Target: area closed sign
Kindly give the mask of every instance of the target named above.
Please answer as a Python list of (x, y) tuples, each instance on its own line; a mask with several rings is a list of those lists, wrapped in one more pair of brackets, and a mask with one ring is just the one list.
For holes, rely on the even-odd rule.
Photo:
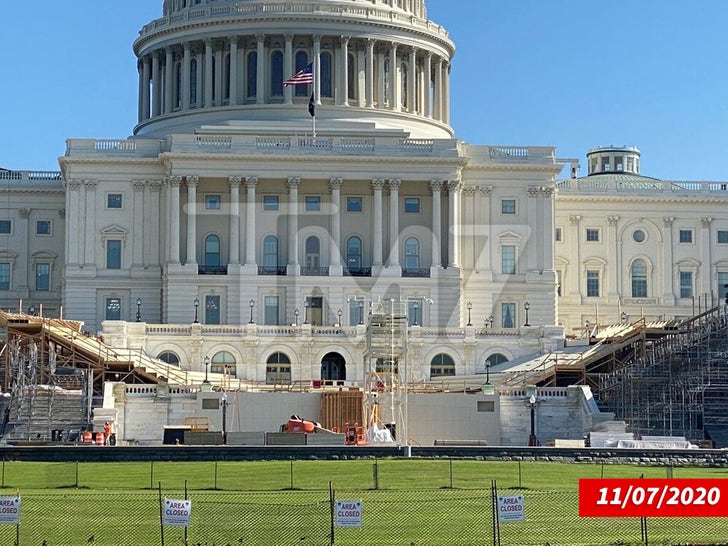
[(336, 501), (336, 527), (362, 527), (362, 500), (350, 500), (348, 501)]
[(498, 496), (498, 518), (500, 522), (517, 521), (525, 521), (525, 512), (524, 499), (523, 495), (510, 495), (508, 496)]

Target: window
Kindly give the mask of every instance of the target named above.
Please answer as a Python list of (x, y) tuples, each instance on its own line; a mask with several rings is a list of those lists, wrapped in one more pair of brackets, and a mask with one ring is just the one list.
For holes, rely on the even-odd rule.
[(247, 85), (246, 94), (248, 98), (255, 98), (257, 95), (257, 52), (250, 52), (247, 57), (248, 61), (247, 66)]
[(35, 263), (36, 276), (35, 291), (50, 291), (50, 275), (51, 265), (48, 263)]
[(265, 296), (264, 301), (264, 325), (279, 325), (279, 300), (278, 296)]
[(405, 254), (404, 259), (404, 266), (405, 270), (416, 270), (420, 268), (420, 258), (419, 241), (415, 238), (411, 237), (406, 240), (404, 244), (404, 250)]
[(634, 166), (634, 161), (633, 157), (629, 156), (628, 156), (626, 161), (627, 167), (627, 171), (632, 172), (633, 172)]
[(106, 240), (106, 249), (107, 253), (106, 258), (106, 269), (121, 269), (121, 240)]
[(560, 227), (556, 227), (555, 230), (554, 236), (554, 240), (557, 242), (562, 242), (562, 228)]
[(601, 167), (602, 172), (608, 172), (611, 170), (610, 166), (609, 157), (602, 157), (601, 159), (601, 163), (602, 169)]
[(501, 266), (502, 274), (515, 274), (516, 270), (515, 255), (516, 247), (512, 245), (505, 245), (501, 247), (501, 258), (502, 262)]
[(320, 196), (305, 196), (305, 211), (313, 212), (317, 212), (321, 210), (321, 200)]
[(112, 297), (110, 298), (106, 298), (105, 303), (105, 320), (121, 320), (121, 299), (117, 297)]
[(318, 237), (314, 236), (309, 236), (305, 242), (305, 267), (309, 269), (320, 267), (320, 241)]
[(10, 263), (0, 263), (0, 290), (10, 290)]
[(205, 196), (205, 210), (221, 210), (221, 196), (218, 194), (209, 194)]
[(680, 298), (691, 298), (693, 294), (693, 277), (692, 272), (688, 271), (679, 271), (680, 291)]
[(679, 232), (679, 242), (682, 243), (692, 243), (693, 241), (693, 231), (689, 229), (680, 229)]
[(266, 362), (266, 384), (291, 384), (291, 365), (289, 357), (282, 353), (278, 352), (271, 355)]
[(599, 297), (599, 271), (586, 271), (586, 297)]
[(270, 93), (271, 97), (281, 97), (283, 94), (283, 53), (278, 50), (272, 53), (271, 58), (270, 83)]
[[(294, 74), (301, 70), (305, 68), (309, 64), (308, 57), (308, 53), (304, 51), (297, 51), (295, 55), (295, 67)], [(310, 94), (308, 85), (297, 85), (293, 87), (295, 89), (294, 93), (296, 97), (306, 97)]]
[(177, 354), (170, 351), (166, 351), (159, 354), (156, 358), (168, 364), (178, 366), (180, 365), (180, 360)]
[(263, 267), (278, 267), (278, 238), (273, 235), (269, 235), (264, 238), (263, 245)]
[(412, 301), (407, 301), (407, 310), (408, 326), (416, 326), (421, 325), (420, 306), (420, 300), (416, 300)]
[(220, 248), (220, 238), (216, 235), (210, 235), (205, 238), (204, 247), (204, 265), (214, 267), (221, 265)]
[(279, 211), (279, 196), (275, 195), (263, 195), (263, 211)]
[(234, 356), (229, 351), (220, 351), (213, 356), (210, 362), (210, 372), (214, 373), (225, 374), (234, 377), (236, 376), (236, 361)]
[(437, 355), (432, 359), (430, 367), (430, 377), (453, 376), (455, 375), (455, 364), (453, 358), (449, 355), (442, 353)]
[(718, 272), (717, 275), (718, 288), (718, 292), (722, 301), (725, 302), (725, 300), (728, 295), (728, 272)]
[(36, 235), (51, 235), (51, 221), (47, 220), (40, 220), (36, 222)]
[(510, 328), (515, 328), (515, 303), (503, 303), (501, 306), (501, 324), (503, 329)]
[(614, 159), (616, 171), (620, 172), (624, 170), (624, 160), (623, 156), (615, 156)]
[(190, 104), (195, 105), (197, 104), (197, 74), (198, 76), (197, 67), (197, 60), (192, 58), (190, 65), (190, 87), (189, 91), (190, 95)]
[(12, 221), (10, 220), (0, 220), (0, 234), (11, 234), (12, 232)]
[(589, 242), (599, 242), (600, 238), (600, 233), (598, 228), (587, 228), (586, 231), (586, 241)]
[(420, 199), (416, 197), (404, 197), (404, 213), (420, 213)]
[(646, 234), (643, 230), (639, 229), (638, 229), (633, 232), (632, 237), (635, 242), (640, 243), (644, 242), (646, 239)]
[(122, 194), (116, 193), (108, 193), (107, 196), (107, 209), (122, 209)]
[(501, 202), (501, 214), (511, 215), (516, 214), (516, 199), (502, 199)]
[(718, 230), (717, 233), (717, 243), (720, 244), (728, 244), (728, 231), (724, 230)]
[(362, 240), (358, 237), (354, 236), (347, 239), (346, 250), (346, 267), (350, 270), (354, 270), (361, 269), (362, 265)]
[(329, 98), (333, 97), (332, 74), (332, 56), (330, 52), (322, 52), (320, 56), (320, 91), (321, 97)]
[(363, 206), (362, 197), (347, 197), (347, 212), (362, 212)]
[(491, 355), (486, 359), (486, 364), (488, 364), (492, 367), (501, 363), (508, 362), (508, 358), (504, 355), (500, 353), (495, 353)]
[(634, 298), (642, 298), (647, 297), (647, 268), (645, 262), (641, 259), (636, 259), (631, 266), (631, 274), (632, 296)]
[(220, 302), (221, 300), (219, 295), (209, 295), (205, 297), (205, 324), (220, 324)]

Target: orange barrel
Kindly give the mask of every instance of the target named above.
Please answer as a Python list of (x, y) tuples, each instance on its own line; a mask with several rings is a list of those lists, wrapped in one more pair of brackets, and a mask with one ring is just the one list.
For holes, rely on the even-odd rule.
[(83, 434), (83, 440), (81, 440), (85, 443), (91, 443), (93, 440), (92, 432), (88, 431), (85, 431)]
[(105, 444), (104, 437), (104, 433), (102, 432), (96, 432), (95, 439), (97, 445), (103, 445)]

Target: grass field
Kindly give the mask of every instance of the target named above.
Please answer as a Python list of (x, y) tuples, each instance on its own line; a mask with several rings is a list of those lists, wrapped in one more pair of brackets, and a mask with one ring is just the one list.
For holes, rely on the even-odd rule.
[[(526, 522), (500, 524), (500, 544), (601, 545), (641, 543), (640, 520), (632, 518), (578, 518), (578, 478), (728, 478), (728, 468), (663, 467), (522, 461), (487, 461), (456, 459), (386, 459), (378, 460), (170, 463), (60, 463), (2, 462), (2, 497), (19, 493), (22, 499), (20, 544), (53, 546), (87, 544), (92, 535), (94, 545), (132, 546), (161, 544), (159, 497), (193, 499), (192, 522), (187, 531), (188, 544), (229, 545), (328, 545), (330, 529), (329, 486), (335, 490), (336, 498), (363, 500), (364, 526), (360, 529), (337, 529), (336, 544), (357, 546), (394, 545), (460, 545), (493, 544), (491, 484), (495, 480), (500, 494), (523, 494), (526, 500)], [(653, 518), (648, 523), (651, 544), (724, 544), (728, 538), (728, 519), (685, 518), (679, 519)], [(184, 528), (164, 528), (165, 544), (184, 544)], [(16, 527), (0, 524), (0, 544), (14, 544)]]

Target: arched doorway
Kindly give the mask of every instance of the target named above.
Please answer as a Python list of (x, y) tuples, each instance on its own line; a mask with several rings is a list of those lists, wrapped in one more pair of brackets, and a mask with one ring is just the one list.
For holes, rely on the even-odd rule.
[(338, 353), (332, 352), (324, 356), (321, 361), (321, 381), (341, 381), (346, 380), (346, 363), (344, 357)]

